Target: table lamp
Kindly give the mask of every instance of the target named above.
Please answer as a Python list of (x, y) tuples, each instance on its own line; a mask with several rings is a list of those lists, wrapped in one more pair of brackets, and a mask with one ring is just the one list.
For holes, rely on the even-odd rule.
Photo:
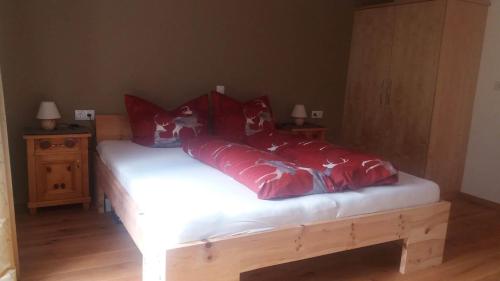
[(305, 120), (306, 117), (307, 119), (307, 113), (304, 105), (302, 104), (296, 104), (294, 107), (292, 112), (291, 115), (295, 120), (295, 124), (298, 126), (302, 126), (304, 124)]
[(50, 101), (42, 101), (39, 108), (38, 113), (36, 118), (40, 120), (41, 120), (41, 127), (46, 130), (54, 130), (56, 127), (56, 119), (60, 119), (62, 117), (61, 116), (55, 103), (56, 102)]

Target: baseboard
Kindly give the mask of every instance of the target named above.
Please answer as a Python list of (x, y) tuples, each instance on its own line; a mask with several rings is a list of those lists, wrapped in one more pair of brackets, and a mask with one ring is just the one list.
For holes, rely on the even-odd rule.
[(459, 193), (459, 197), (464, 199), (470, 202), (477, 204), (500, 211), (500, 204), (492, 201), (487, 200), (482, 198), (476, 197), (472, 195), (461, 192)]

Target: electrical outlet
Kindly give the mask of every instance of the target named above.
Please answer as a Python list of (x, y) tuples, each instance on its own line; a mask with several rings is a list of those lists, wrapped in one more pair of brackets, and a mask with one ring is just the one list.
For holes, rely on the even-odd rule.
[(223, 85), (217, 85), (216, 88), (216, 92), (220, 93), (221, 94), (225, 94), (225, 86)]
[(319, 110), (317, 111), (312, 111), (311, 113), (311, 117), (315, 119), (319, 119), (323, 118), (323, 111), (319, 111)]
[(94, 120), (95, 118), (95, 110), (75, 110), (75, 120)]

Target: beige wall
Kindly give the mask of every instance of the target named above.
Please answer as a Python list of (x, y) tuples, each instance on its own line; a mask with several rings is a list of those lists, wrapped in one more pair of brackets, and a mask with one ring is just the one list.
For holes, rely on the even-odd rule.
[(60, 1), (53, 0), (35, 1), (0, 0), (0, 62), (3, 66), (5, 91), (16, 202), (25, 203), (27, 197), (24, 143), (22, 139), (22, 127), (33, 123), (38, 103), (43, 99), (55, 99), (66, 121), (71, 121), (74, 109), (96, 109), (98, 113), (113, 113), (124, 112), (122, 97), (123, 93), (134, 92), (165, 106), (171, 107), (208, 91), (218, 84), (226, 84), (227, 94), (243, 99), (262, 93), (269, 94), (279, 120), (286, 119), (294, 103), (305, 103), (308, 108), (326, 110), (323, 123), (329, 126), (331, 136), (335, 137), (340, 130), (353, 9), (353, 1), (313, 0), (214, 0), (206, 1), (184, 0), (82, 0)]
[(462, 188), (463, 192), (488, 200), (500, 203), (500, 93), (500, 89), (495, 90), (495, 83), (500, 83), (500, 0), (491, 0), (492, 4), (489, 11), (487, 26), (483, 50), (481, 65), (476, 95), (465, 170)]

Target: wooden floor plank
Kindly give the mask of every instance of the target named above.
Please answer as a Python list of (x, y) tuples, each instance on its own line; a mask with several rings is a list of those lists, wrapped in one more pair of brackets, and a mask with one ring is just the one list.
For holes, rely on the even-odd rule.
[[(500, 281), (500, 213), (498, 209), (483, 206), (461, 199), (453, 203), (444, 264), (426, 271), (401, 276), (398, 272), (401, 249), (401, 243), (389, 243), (277, 266), (244, 273), (241, 279), (245, 281), (269, 281), (274, 280), (307, 281), (311, 280), (318, 281), (418, 281), (441, 280), (468, 281)], [(114, 223), (110, 215), (102, 215), (94, 211), (84, 211), (77, 207), (41, 209), (38, 215), (31, 216), (24, 212), (17, 212), (22, 281), (139, 281), (141, 272), (141, 255), (122, 225)]]

